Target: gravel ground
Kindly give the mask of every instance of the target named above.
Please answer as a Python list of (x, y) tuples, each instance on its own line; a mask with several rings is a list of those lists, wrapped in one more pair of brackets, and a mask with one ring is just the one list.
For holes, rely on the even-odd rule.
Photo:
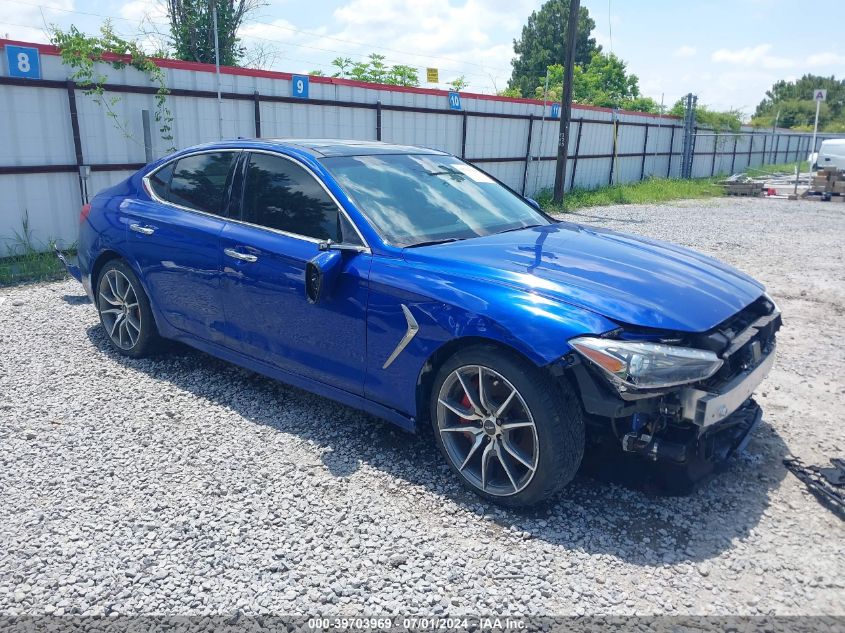
[(0, 290), (0, 613), (191, 614), (229, 613), (418, 614), (502, 613), (517, 614), (845, 614), (845, 525), (815, 501), (780, 463), (789, 452), (818, 465), (845, 452), (844, 404), (845, 205), (774, 200), (728, 199), (667, 205), (599, 208), (577, 215), (579, 221), (676, 241), (722, 258), (764, 281), (785, 313), (778, 364), (758, 394), (766, 415), (744, 455), (690, 497), (666, 498), (579, 476), (553, 504), (528, 513), (499, 510), (462, 491), (426, 437), (411, 436), (365, 415), (186, 349), (153, 360), (128, 360), (111, 352), (79, 285), (71, 281)]

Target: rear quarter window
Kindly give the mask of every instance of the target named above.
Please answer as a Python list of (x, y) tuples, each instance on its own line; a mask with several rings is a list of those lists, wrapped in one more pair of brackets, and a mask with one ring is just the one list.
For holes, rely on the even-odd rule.
[[(227, 197), (227, 189), (233, 165), (237, 157), (236, 152), (216, 152), (189, 156), (181, 159), (157, 172), (155, 176), (162, 174), (157, 183), (150, 177), (151, 188), (163, 199), (178, 205), (221, 216), (225, 209), (224, 205)], [(163, 194), (158, 191), (168, 176), (165, 172), (168, 168), (172, 172)]]
[(159, 198), (166, 199), (167, 197), (167, 193), (175, 164), (171, 162), (155, 172), (148, 178), (149, 185), (153, 191)]

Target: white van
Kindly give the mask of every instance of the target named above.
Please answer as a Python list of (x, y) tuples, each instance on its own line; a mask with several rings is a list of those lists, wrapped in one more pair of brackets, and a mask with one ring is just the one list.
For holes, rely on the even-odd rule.
[(841, 170), (845, 170), (845, 139), (829, 139), (823, 141), (820, 146), (817, 156), (815, 158), (815, 165), (811, 168), (816, 169), (820, 169), (824, 167), (835, 167)]

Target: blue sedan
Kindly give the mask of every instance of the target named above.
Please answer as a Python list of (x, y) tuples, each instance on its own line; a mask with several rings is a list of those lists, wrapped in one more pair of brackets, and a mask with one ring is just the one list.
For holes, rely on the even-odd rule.
[(693, 251), (660, 242), (556, 220), (484, 172), (445, 152), (372, 142), (321, 140), (238, 140), (193, 147), (152, 163), (121, 183), (99, 193), (81, 212), (77, 265), (69, 266), (97, 307), (103, 327), (116, 351), (131, 357), (147, 356), (172, 340), (384, 418), (410, 431), (431, 423), (435, 440), (456, 476), (483, 497), (511, 506), (533, 505), (552, 496), (574, 477), (587, 447), (602, 446), (637, 459), (664, 462), (684, 473), (721, 461), (742, 446), (762, 413), (750, 395), (772, 366), (781, 314), (760, 283), (738, 271)]

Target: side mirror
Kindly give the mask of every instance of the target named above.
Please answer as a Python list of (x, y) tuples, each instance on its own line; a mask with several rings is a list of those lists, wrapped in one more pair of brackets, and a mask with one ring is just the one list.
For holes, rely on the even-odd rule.
[(314, 304), (326, 299), (331, 293), (342, 268), (343, 260), (341, 252), (334, 250), (324, 250), (307, 262), (305, 272), (305, 291), (308, 302)]
[(533, 207), (539, 211), (543, 211), (540, 205), (537, 201), (532, 198), (528, 197), (524, 197), (524, 200)]

